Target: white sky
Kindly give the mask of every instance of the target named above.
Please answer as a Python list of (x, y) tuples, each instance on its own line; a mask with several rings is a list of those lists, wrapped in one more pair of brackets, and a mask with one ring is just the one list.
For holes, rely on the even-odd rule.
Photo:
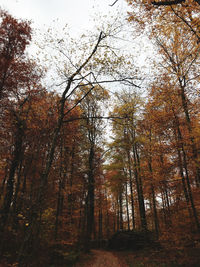
[(57, 24), (58, 29), (63, 27), (67, 23), (74, 31), (90, 28), (92, 23), (91, 18), (95, 16), (95, 13), (102, 13), (104, 16), (110, 12), (114, 13), (116, 9), (125, 11), (127, 5), (125, 0), (121, 0), (112, 7), (108, 6), (114, 2), (113, 0), (0, 0), (0, 7), (8, 11), (17, 18), (21, 18), (25, 19), (32, 20), (34, 26), (32, 27), (41, 28), (45, 25), (47, 26), (51, 26), (52, 22), (58, 19)]

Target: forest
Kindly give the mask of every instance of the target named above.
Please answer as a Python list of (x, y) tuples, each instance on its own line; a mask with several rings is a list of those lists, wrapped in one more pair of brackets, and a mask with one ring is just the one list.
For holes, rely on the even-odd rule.
[[(129, 9), (125, 19), (127, 27), (133, 29), (138, 36), (144, 34), (153, 46), (155, 57), (151, 59), (152, 69), (150, 79), (134, 61), (134, 54), (120, 52), (113, 42), (122, 39), (121, 31), (122, 25), (116, 21), (94, 31), (92, 35), (85, 34), (76, 42), (69, 44), (70, 36), (58, 39), (48, 31), (40, 44), (41, 50), (48, 42), (55, 52), (44, 51), (38, 58), (28, 55), (34, 33), (29, 21), (14, 17), (7, 11), (0, 8), (0, 266), (53, 266), (89, 266), (86, 262), (91, 260), (91, 250), (95, 249), (112, 250), (123, 266), (199, 266), (200, 258), (200, 59), (200, 0), (126, 0)], [(51, 82), (57, 85), (50, 89)], [(116, 4), (119, 0), (113, 2), (110, 8)], [(142, 239), (142, 244), (137, 245)]]

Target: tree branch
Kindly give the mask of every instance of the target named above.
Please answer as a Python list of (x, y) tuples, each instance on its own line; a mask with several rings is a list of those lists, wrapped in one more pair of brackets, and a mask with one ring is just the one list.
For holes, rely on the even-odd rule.
[(115, 0), (113, 4), (110, 5), (111, 7), (115, 5), (118, 1), (119, 0)]
[(136, 79), (134, 78), (120, 78), (122, 79), (107, 80), (89, 82), (86, 84), (80, 85), (80, 87), (83, 86), (85, 86), (93, 84), (95, 85), (95, 84), (99, 85), (97, 84), (101, 85), (99, 84), (110, 83), (121, 82), (125, 82), (138, 88), (142, 88), (131, 81)]
[[(170, 1), (160, 1), (158, 2), (154, 1), (151, 3), (155, 6), (168, 6), (180, 4), (185, 2), (185, 0), (174, 0)], [(196, 3), (200, 5), (200, 0), (194, 0)]]
[(87, 95), (91, 92), (94, 87), (95, 86), (92, 86), (85, 95), (76, 102), (75, 105), (64, 114), (65, 116), (71, 112), (78, 104), (82, 102), (83, 99), (87, 97)]
[(171, 8), (175, 15), (183, 21), (190, 29), (197, 38), (199, 43), (200, 41), (200, 37), (197, 32), (198, 31), (194, 31), (196, 30), (189, 24), (187, 20), (180, 16), (173, 8), (172, 6)]
[(119, 119), (123, 120), (126, 118), (124, 117), (108, 116), (85, 116), (86, 117), (81, 117), (71, 118), (67, 120), (62, 121), (65, 123), (67, 123), (72, 122), (77, 120), (81, 120), (94, 119), (101, 119), (99, 120), (104, 119), (109, 120), (109, 119), (113, 120), (115, 119)]
[(83, 63), (78, 69), (77, 67), (77, 70), (69, 77), (67, 86), (62, 95), (62, 100), (63, 98), (65, 102), (65, 97), (71, 86), (71, 84), (76, 76), (81, 72), (81, 71), (87, 64), (96, 52), (100, 43), (100, 42), (107, 36), (102, 33), (104, 32), (100, 32), (99, 37), (95, 46), (93, 50), (86, 60)]
[(160, 2), (153, 1), (152, 4), (156, 6), (168, 6), (175, 5), (185, 2), (185, 0), (175, 0), (171, 1), (158, 1)]

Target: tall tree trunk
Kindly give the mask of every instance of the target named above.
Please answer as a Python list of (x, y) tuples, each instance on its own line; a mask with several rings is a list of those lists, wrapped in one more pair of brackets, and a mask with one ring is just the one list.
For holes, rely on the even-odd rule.
[(106, 202), (106, 221), (105, 225), (106, 229), (106, 234), (107, 240), (110, 236), (110, 228), (109, 221), (110, 223), (109, 214), (108, 200), (107, 195), (107, 191), (105, 188), (105, 196), (106, 200), (105, 198)]
[(170, 227), (172, 223), (171, 218), (171, 214), (170, 205), (168, 192), (167, 183), (168, 182), (162, 181), (163, 195), (164, 203), (165, 203), (166, 219), (166, 226), (169, 227)]
[(193, 217), (198, 231), (200, 232), (200, 224), (196, 208), (193, 197), (191, 186), (189, 178), (188, 170), (187, 165), (186, 155), (184, 150), (182, 151), (183, 153), (183, 157), (184, 167), (186, 175), (186, 180), (188, 191), (188, 195), (190, 200), (191, 206), (193, 213)]
[(180, 93), (182, 102), (182, 106), (185, 114), (186, 124), (188, 129), (190, 141), (191, 142), (192, 154), (193, 165), (196, 172), (195, 177), (196, 183), (199, 188), (200, 184), (200, 168), (198, 158), (198, 151), (197, 147), (193, 133), (190, 117), (189, 112), (188, 106), (187, 99), (185, 92), (185, 81), (183, 81), (179, 78), (180, 89)]
[(100, 205), (98, 213), (98, 233), (99, 247), (101, 246), (101, 242), (103, 238), (103, 221), (102, 206), (100, 202)]
[(157, 211), (156, 204), (156, 200), (154, 186), (154, 176), (152, 166), (152, 133), (151, 128), (150, 126), (149, 137), (149, 141), (150, 147), (149, 151), (148, 162), (149, 170), (151, 178), (150, 177), (151, 181), (150, 185), (151, 187), (151, 192), (153, 208), (154, 220), (154, 224), (155, 232), (158, 239), (159, 233), (159, 223)]
[[(17, 180), (15, 188), (15, 190), (12, 203), (13, 222), (13, 226), (16, 230), (17, 228), (18, 221), (17, 219), (17, 215), (18, 211), (17, 206), (18, 195), (20, 190), (21, 181), (22, 173), (22, 158), (18, 168), (17, 176)], [(23, 176), (26, 175), (25, 171), (25, 167), (23, 171)]]
[[(193, 216), (198, 231), (200, 231), (200, 224), (196, 208), (193, 198), (192, 190), (191, 187), (191, 183), (189, 177), (187, 163), (187, 158), (184, 146), (184, 143), (181, 131), (180, 129), (178, 117), (177, 116), (173, 109), (173, 114), (174, 114), (177, 132), (177, 137), (180, 148), (178, 147), (178, 156), (180, 172), (182, 179), (183, 188), (187, 204), (188, 204), (190, 200)], [(189, 113), (186, 112), (186, 117), (188, 117), (189, 127), (190, 129), (190, 122)], [(189, 205), (188, 206), (188, 211), (191, 216), (191, 213)], [(185, 171), (185, 175), (184, 177), (183, 167)], [(194, 140), (193, 141), (193, 145), (195, 145)], [(183, 165), (182, 162), (182, 158), (183, 156)], [(197, 175), (198, 173), (198, 167), (197, 169)], [(194, 151), (195, 147), (194, 149), (193, 147), (193, 153)], [(182, 157), (181, 155), (181, 152), (183, 152), (182, 153)], [(190, 131), (192, 131), (191, 128)], [(192, 134), (192, 132), (189, 133)], [(187, 112), (187, 107), (186, 110)], [(186, 183), (185, 181), (186, 178)], [(187, 183), (187, 188), (186, 186)]]
[(151, 158), (149, 161), (149, 169), (151, 176), (152, 181), (151, 184), (151, 190), (152, 202), (153, 206), (154, 222), (155, 231), (157, 238), (159, 235), (159, 223), (157, 211), (156, 204), (155, 192), (153, 182), (153, 171), (151, 162)]
[(122, 188), (120, 188), (119, 197), (119, 230), (123, 230), (123, 201), (122, 192)]
[(153, 184), (151, 184), (151, 191), (153, 206), (154, 220), (154, 224), (156, 235), (157, 239), (159, 235), (159, 221), (157, 211), (156, 205), (156, 201), (155, 192)]
[(8, 162), (6, 162), (6, 165), (4, 175), (3, 181), (2, 181), (0, 189), (0, 200), (1, 198), (2, 196), (3, 198), (5, 187), (6, 181), (8, 177), (8, 173), (9, 175), (8, 170)]
[(139, 209), (140, 214), (141, 228), (145, 231), (147, 230), (147, 226), (146, 215), (144, 201), (143, 191), (142, 182), (140, 174), (140, 162), (136, 144), (133, 145), (134, 164), (134, 169), (136, 185), (138, 197)]
[(87, 190), (88, 194), (87, 213), (87, 217), (86, 236), (86, 241), (85, 239), (86, 245), (86, 250), (90, 249), (90, 243), (94, 226), (94, 189), (95, 187), (94, 182), (95, 184), (94, 177), (94, 146), (95, 145), (91, 144), (89, 156), (89, 162), (88, 181), (88, 188)]
[(117, 231), (121, 230), (120, 229), (120, 215), (119, 200), (119, 195), (117, 201), (116, 218), (117, 216), (116, 220), (117, 224), (116, 222)]
[(127, 218), (127, 222), (128, 230), (130, 230), (130, 225), (129, 212), (129, 208), (128, 193), (128, 189), (127, 180), (125, 184), (125, 190), (126, 188), (125, 192), (126, 198), (126, 208)]
[(167, 216), (166, 209), (166, 203), (164, 193), (162, 188), (161, 190), (161, 194), (162, 202), (162, 206), (163, 220), (165, 226), (168, 226)]
[(70, 154), (71, 162), (70, 171), (70, 175), (68, 180), (68, 184), (69, 186), (67, 200), (68, 198), (68, 208), (67, 206), (68, 211), (69, 212), (67, 212), (70, 219), (70, 224), (73, 224), (73, 216), (74, 204), (73, 195), (73, 191), (72, 186), (73, 188), (74, 172), (74, 164), (75, 152), (74, 143), (72, 149), (72, 150)]
[(131, 166), (130, 152), (129, 150), (127, 155), (128, 157), (128, 161), (129, 177), (129, 184), (130, 190), (131, 204), (132, 220), (132, 228), (135, 229), (135, 211), (134, 204), (133, 189), (133, 178)]
[[(59, 180), (59, 186), (57, 200), (56, 215), (55, 222), (54, 239), (56, 240), (58, 235), (59, 221), (59, 217), (62, 213), (63, 201), (63, 179), (65, 179), (61, 176)], [(62, 175), (61, 173), (60, 175)]]
[(1, 212), (0, 225), (0, 232), (1, 240), (3, 243), (3, 233), (7, 222), (13, 196), (14, 190), (14, 184), (15, 174), (21, 160), (23, 152), (23, 147), (22, 149), (24, 134), (25, 126), (23, 121), (17, 116), (16, 115), (17, 123), (17, 130), (15, 136), (15, 140), (13, 156), (10, 167), (9, 174), (7, 181), (6, 192)]

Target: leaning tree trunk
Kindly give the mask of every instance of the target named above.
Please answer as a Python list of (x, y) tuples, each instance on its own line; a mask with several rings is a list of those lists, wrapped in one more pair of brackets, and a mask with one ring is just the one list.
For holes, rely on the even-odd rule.
[[(88, 63), (92, 58), (96, 52), (98, 48), (100, 43), (105, 37), (102, 31), (101, 32), (94, 48), (90, 54), (83, 63), (68, 79), (66, 87), (61, 96), (59, 110), (57, 123), (55, 128), (46, 162), (44, 171), (41, 176), (41, 181), (36, 202), (34, 215), (33, 216), (30, 225), (19, 252), (18, 261), (21, 264), (27, 253), (26, 250), (27, 245), (31, 240), (35, 234), (35, 232), (37, 237), (39, 227), (38, 222), (38, 215), (40, 214), (43, 201), (44, 201), (44, 194), (45, 194), (48, 181), (48, 177), (50, 172), (54, 157), (55, 150), (57, 145), (57, 139), (58, 141), (60, 131), (62, 127), (65, 116), (70, 113), (72, 109), (76, 107), (90, 92), (94, 87), (91, 88), (69, 111), (65, 113), (65, 109), (66, 97), (69, 91), (76, 76), (80, 74), (82, 70)], [(36, 245), (37, 243), (36, 241), (32, 246)]]

